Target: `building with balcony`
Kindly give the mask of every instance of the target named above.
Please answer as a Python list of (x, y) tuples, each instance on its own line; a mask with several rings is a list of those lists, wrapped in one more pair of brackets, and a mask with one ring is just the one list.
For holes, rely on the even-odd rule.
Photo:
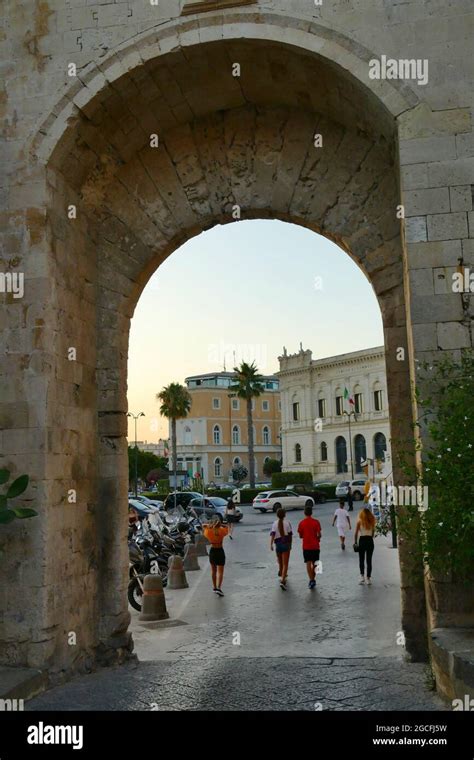
[(369, 458), (376, 462), (375, 468), (387, 472), (391, 467), (389, 411), (388, 410), (384, 347), (377, 347), (316, 360), (312, 360), (312, 352), (301, 347), (299, 352), (291, 355), (284, 349), (283, 355), (279, 357), (280, 369), (279, 373), (282, 414), (282, 436), (283, 470), (311, 471), (317, 480), (341, 480), (362, 475), (362, 462)]
[[(177, 421), (178, 469), (188, 471), (190, 478), (198, 473), (206, 484), (213, 481), (217, 484), (231, 481), (231, 471), (234, 466), (241, 464), (249, 470), (246, 401), (231, 395), (230, 386), (237, 380), (234, 372), (220, 372), (198, 375), (186, 378), (185, 383), (192, 399), (191, 410), (186, 418)], [(279, 381), (276, 376), (263, 376), (265, 392), (253, 401), (254, 446), (257, 478), (263, 479), (263, 466), (266, 459), (281, 459), (280, 428), (281, 420)]]

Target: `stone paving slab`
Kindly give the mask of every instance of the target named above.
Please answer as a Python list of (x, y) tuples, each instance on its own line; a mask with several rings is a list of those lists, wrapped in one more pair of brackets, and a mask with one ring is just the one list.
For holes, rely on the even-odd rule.
[(267, 710), (344, 711), (351, 710), (362, 711), (371, 710), (435, 711), (448, 709), (437, 695), (426, 687), (426, 666), (410, 664), (395, 658), (336, 659), (318, 658), (239, 658), (203, 659), (174, 662), (148, 662), (103, 671), (76, 679), (62, 687), (58, 687), (30, 701), (26, 706), (27, 710), (127, 710), (134, 711), (153, 710), (258, 711)]

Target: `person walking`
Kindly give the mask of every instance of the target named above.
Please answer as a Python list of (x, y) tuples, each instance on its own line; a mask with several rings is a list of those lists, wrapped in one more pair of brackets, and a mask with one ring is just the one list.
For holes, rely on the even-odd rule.
[(313, 507), (310, 505), (304, 507), (305, 518), (298, 524), (298, 533), (302, 541), (303, 557), (306, 564), (307, 572), (309, 579), (308, 587), (312, 590), (316, 587), (316, 565), (319, 561), (320, 555), (320, 541), (322, 533), (320, 521), (312, 517)]
[[(355, 546), (358, 542), (359, 563), (360, 571), (360, 584), (364, 584), (371, 585), (372, 567), (372, 557), (374, 550), (374, 536), (376, 520), (372, 512), (368, 507), (364, 507), (358, 515), (354, 538)], [(367, 573), (364, 578), (365, 568), (365, 558), (367, 563)]]
[(235, 518), (235, 504), (232, 498), (233, 497), (229, 497), (226, 508), (226, 513), (228, 529), (228, 534), (230, 539), (233, 540), (233, 534), (232, 536), (234, 526)]
[(348, 487), (347, 497), (348, 505), (348, 512), (353, 511), (353, 498), (352, 489), (350, 485)]
[(339, 501), (339, 507), (335, 510), (332, 526), (336, 525), (340, 541), (341, 550), (345, 550), (345, 537), (347, 529), (351, 530), (351, 524), (349, 515), (345, 507), (345, 501), (343, 497)]
[(279, 569), (278, 575), (280, 578), (280, 588), (286, 591), (286, 585), (291, 548), (292, 548), (292, 537), (293, 533), (291, 523), (286, 519), (286, 513), (283, 508), (279, 508), (277, 512), (278, 519), (272, 524), (270, 535), (270, 548), (272, 552), (275, 548)]
[(223, 540), (228, 534), (228, 528), (222, 525), (220, 517), (215, 516), (210, 524), (204, 523), (202, 532), (206, 539), (210, 542), (211, 546), (209, 553), (209, 560), (211, 567), (211, 573), (213, 590), (218, 596), (223, 597), (222, 587), (226, 557), (223, 547)]

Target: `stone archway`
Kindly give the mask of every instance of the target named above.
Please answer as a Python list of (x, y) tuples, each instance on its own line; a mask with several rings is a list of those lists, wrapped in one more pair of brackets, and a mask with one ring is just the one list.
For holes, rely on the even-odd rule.
[[(28, 445), (40, 454), (33, 474), (46, 507), (39, 530), (24, 533), (32, 558), (21, 572), (36, 585), (37, 596), (26, 594), (21, 614), (25, 621), (20, 640), (10, 600), (1, 659), (69, 673), (127, 657), (131, 648), (126, 597), (126, 368), (130, 319), (144, 285), (162, 261), (187, 239), (218, 223), (230, 223), (237, 207), (242, 218), (275, 218), (300, 224), (333, 239), (346, 251), (369, 277), (381, 307), (385, 338), (392, 433), (395, 439), (409, 439), (412, 416), (408, 362), (395, 361), (400, 346), (410, 355), (403, 248), (396, 210), (399, 200), (396, 114), (408, 106), (403, 92), (388, 87), (380, 98), (326, 55), (337, 43), (312, 37), (318, 52), (266, 38), (262, 26), (255, 39), (233, 39), (231, 28), (223, 40), (177, 47), (165, 36), (108, 62), (110, 77), (95, 68), (67, 97), (64, 115), (60, 106), (50, 118), (47, 137), (33, 145), (46, 162), (44, 212), (29, 221), (37, 227), (38, 267), (44, 274), (31, 303), (38, 313), (42, 365), (33, 385), (37, 396), (27, 403), (40, 422)], [(401, 547), (403, 625), (410, 654), (423, 657), (426, 638), (422, 565), (408, 543)], [(353, 53), (338, 46), (340, 58), (350, 58), (357, 70)], [(240, 77), (232, 77), (232, 63), (241, 63)], [(78, 494), (73, 506), (66, 499), (71, 488)], [(77, 644), (69, 646), (68, 633), (75, 632)], [(315, 144), (315, 135), (322, 135), (323, 147)], [(67, 359), (73, 347), (76, 360)], [(159, 136), (156, 148), (150, 136)]]

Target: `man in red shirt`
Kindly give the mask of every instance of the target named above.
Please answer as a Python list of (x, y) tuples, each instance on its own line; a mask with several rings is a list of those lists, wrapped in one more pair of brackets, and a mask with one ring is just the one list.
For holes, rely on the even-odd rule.
[(320, 551), (321, 525), (319, 521), (312, 517), (313, 506), (306, 506), (304, 510), (305, 518), (299, 524), (298, 529), (298, 533), (302, 540), (302, 544), (304, 560), (306, 564), (309, 581), (308, 587), (313, 590), (316, 586), (316, 565), (319, 561)]

